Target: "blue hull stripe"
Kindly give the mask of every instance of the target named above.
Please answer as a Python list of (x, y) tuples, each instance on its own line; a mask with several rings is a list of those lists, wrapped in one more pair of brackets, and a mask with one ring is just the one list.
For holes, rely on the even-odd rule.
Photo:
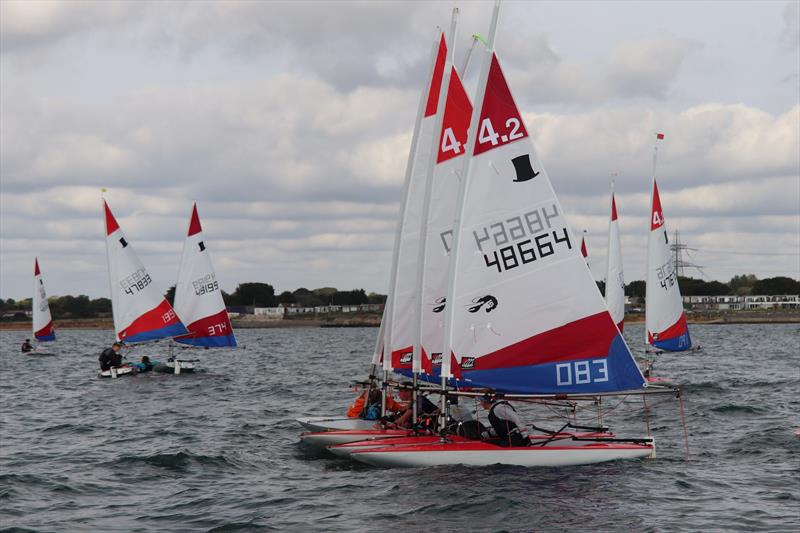
[(673, 352), (685, 351), (691, 349), (692, 343), (688, 330), (684, 333), (677, 337), (661, 341), (654, 341), (653, 346), (662, 350)]
[(42, 336), (35, 336), (35, 339), (40, 342), (55, 341), (55, 337), (56, 338), (54, 333), (51, 333), (53, 334)]
[(185, 338), (176, 338), (175, 341), (185, 344), (201, 347), (236, 347), (237, 345), (234, 334), (224, 336), (217, 336)]
[(122, 340), (125, 342), (131, 342), (133, 343), (172, 337), (182, 335), (187, 333), (185, 326), (180, 322), (158, 329), (153, 330), (126, 337)]

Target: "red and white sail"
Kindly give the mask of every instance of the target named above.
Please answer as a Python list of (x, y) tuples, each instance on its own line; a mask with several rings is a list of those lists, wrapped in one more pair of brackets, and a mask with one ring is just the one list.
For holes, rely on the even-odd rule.
[(423, 266), (421, 285), (420, 327), (421, 367), (427, 374), (434, 375), (434, 363), (439, 364), (443, 353), (444, 325), (450, 256), (453, 236), (453, 226), (464, 154), (467, 148), (467, 135), (473, 107), (456, 70), (453, 65), (447, 81), (444, 110), (437, 142), (437, 154), (430, 185), (430, 195), (426, 222), (425, 248), (422, 256)]
[(155, 284), (117, 222), (107, 203), (103, 200), (106, 235), (106, 243), (112, 305), (115, 329), (118, 340), (128, 342), (141, 342), (186, 334), (187, 330), (169, 303)]
[(391, 357), (384, 357), (384, 370), (412, 368), (413, 348), (418, 338), (418, 300), (417, 279), (420, 239), (423, 228), (422, 213), (425, 200), (425, 186), (433, 154), (433, 141), (439, 97), (442, 83), (447, 47), (443, 33), (439, 32), (427, 85), (421, 101), (407, 167), (404, 195), (395, 241), (392, 273), (390, 283), (390, 297), (387, 303), (389, 308), (386, 314), (388, 325), (385, 329), (386, 340), (385, 347)]
[(174, 338), (177, 342), (204, 347), (236, 347), (236, 342), (232, 327), (207, 247), (204, 240), (196, 203), (194, 203), (183, 251), (175, 294), (174, 309), (184, 322), (189, 331), (188, 335)]
[(40, 270), (38, 258), (35, 258), (33, 299), (32, 304), (32, 320), (33, 335), (37, 341), (54, 341), (55, 337), (49, 305)]
[(657, 184), (654, 176), (651, 202), (646, 279), (646, 343), (660, 349), (670, 351), (683, 351), (691, 348), (691, 341), (682, 302), (674, 259), (670, 249), (666, 225)]
[(618, 219), (614, 194), (612, 190), (611, 201), (611, 214), (609, 225), (605, 290), (605, 300), (612, 318), (622, 333), (624, 327), (625, 301), (625, 287)]
[[(611, 316), (589, 270), (546, 173), (536, 153), (495, 53), (482, 73), (471, 131), (477, 132), (469, 142), (472, 157), (465, 160), (466, 173), (456, 219), (458, 225), (451, 263), (450, 284), (447, 299), (446, 346), (450, 347), (465, 381), (497, 390), (526, 393), (575, 393), (626, 390), (643, 387), (645, 382)], [(448, 357), (443, 358), (442, 375), (449, 376)]]

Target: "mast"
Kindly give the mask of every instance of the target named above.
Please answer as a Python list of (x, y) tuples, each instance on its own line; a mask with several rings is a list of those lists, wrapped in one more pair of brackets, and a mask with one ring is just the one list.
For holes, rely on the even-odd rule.
[[(451, 366), (451, 359), (453, 352), (453, 346), (454, 296), (457, 284), (456, 276), (458, 259), (460, 250), (460, 228), (469, 182), (469, 170), (477, 140), (477, 134), (486, 87), (494, 46), (499, 15), (500, 1), (496, 0), (493, 10), (487, 44), (478, 81), (478, 87), (468, 134), (468, 138), (462, 172), (462, 182), (460, 186), (453, 226), (453, 237), (449, 269), (447, 297), (448, 304), (445, 309), (444, 336), (441, 370), (441, 388), (443, 393), (447, 390), (447, 379), (452, 377)], [(447, 414), (447, 408), (446, 395), (442, 394), (440, 413), (440, 427), (444, 426)]]
[(392, 329), (394, 317), (394, 310), (395, 300), (394, 296), (397, 278), (401, 238), (406, 216), (411, 178), (413, 173), (414, 163), (421, 125), (431, 83), (435, 75), (435, 66), (441, 35), (441, 29), (437, 26), (434, 41), (431, 49), (429, 74), (426, 84), (421, 92), (415, 122), (409, 154), (406, 166), (403, 197), (401, 201), (400, 214), (396, 228), (391, 270), (390, 274), (389, 297), (387, 301), (388, 310), (384, 309), (384, 318), (387, 324), (384, 328), (383, 369), (383, 376), (381, 410), (381, 415), (386, 416), (386, 400), (388, 376), (392, 366), (391, 356), (392, 350)]

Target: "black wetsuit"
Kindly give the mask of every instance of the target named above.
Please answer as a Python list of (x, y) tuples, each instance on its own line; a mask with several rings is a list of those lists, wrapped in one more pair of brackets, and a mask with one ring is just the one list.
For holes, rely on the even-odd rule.
[(23, 353), (27, 353), (33, 351), (33, 346), (27, 341), (22, 344), (21, 348), (21, 352)]
[(101, 371), (105, 371), (110, 369), (112, 367), (118, 367), (122, 365), (122, 356), (111, 348), (106, 348), (100, 355), (98, 359), (100, 364)]
[(495, 414), (495, 409), (501, 405), (505, 405), (513, 411), (517, 412), (508, 402), (502, 401), (494, 403), (488, 413), (488, 419), (492, 426), (501, 446), (529, 446), (530, 442), (527, 436), (523, 434), (521, 430), (516, 423), (511, 420), (501, 418)]

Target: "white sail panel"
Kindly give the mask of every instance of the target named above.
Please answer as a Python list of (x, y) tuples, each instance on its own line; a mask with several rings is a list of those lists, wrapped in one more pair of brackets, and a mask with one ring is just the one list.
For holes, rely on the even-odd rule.
[(35, 258), (33, 299), (32, 304), (32, 325), (34, 338), (39, 341), (54, 341), (55, 337), (50, 310), (38, 262), (38, 258)]
[(209, 252), (204, 240), (196, 204), (193, 205), (187, 237), (185, 241), (175, 293), (174, 308), (179, 317), (183, 320), (190, 334), (174, 339), (182, 343), (206, 347), (236, 347), (236, 342), (232, 327), (212, 264)]
[(139, 342), (187, 334), (186, 329), (169, 303), (160, 292), (116, 221), (105, 199), (103, 202), (106, 228), (106, 243), (113, 314), (116, 334), (119, 340), (129, 342)]
[(459, 177), (467, 144), (467, 134), (472, 113), (472, 105), (454, 66), (449, 76), (444, 113), (438, 139), (438, 152), (431, 182), (430, 207), (428, 211), (425, 244), (423, 277), (421, 287), (421, 321), (420, 336), (422, 369), (429, 374), (433, 374), (434, 362), (440, 363), (443, 350), (444, 324), (450, 255), (453, 233), (453, 224), (460, 181)]
[(644, 381), (597, 288), (533, 145), (508, 87), (496, 56), (492, 56), (481, 106), (474, 151), (460, 209), (460, 224), (448, 304), (453, 308), (449, 342), (465, 381), (509, 392), (567, 393), (613, 391), (643, 387)]
[(384, 369), (411, 369), (414, 345), (418, 338), (418, 314), (417, 267), (421, 234), (426, 180), (433, 153), (433, 142), (439, 96), (443, 77), (447, 48), (444, 35), (440, 33), (439, 44), (426, 93), (425, 104), (416, 134), (408, 169), (405, 195), (402, 205), (395, 247), (395, 268), (390, 286), (389, 313), (389, 323), (385, 333), (388, 339), (385, 344), (391, 357), (384, 357)]
[(612, 191), (611, 204), (611, 215), (609, 225), (609, 230), (607, 254), (607, 263), (605, 289), (605, 300), (612, 318), (622, 333), (624, 327), (625, 301), (625, 285), (623, 273), (622, 255), (615, 197)]
[(647, 342), (651, 345), (667, 351), (682, 351), (692, 348), (680, 292), (674, 260), (670, 249), (666, 224), (662, 208), (657, 184), (654, 177), (651, 201), (650, 229), (648, 243), (646, 283), (646, 328)]

